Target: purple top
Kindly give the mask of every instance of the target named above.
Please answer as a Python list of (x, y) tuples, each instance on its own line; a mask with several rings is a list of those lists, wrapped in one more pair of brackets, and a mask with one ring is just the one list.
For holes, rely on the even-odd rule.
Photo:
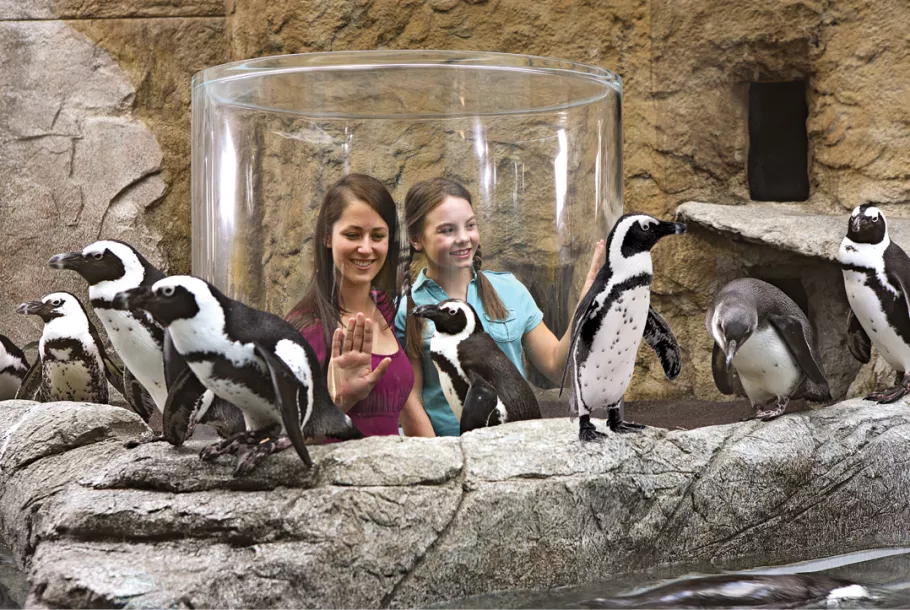
[[(391, 357), (391, 363), (385, 374), (368, 396), (354, 405), (347, 413), (365, 436), (392, 435), (399, 435), (398, 421), (400, 413), (414, 384), (414, 373), (410, 362), (400, 344), (394, 355), (372, 354), (372, 365), (374, 370), (384, 358)], [(302, 330), (301, 334), (312, 346), (320, 362), (327, 361), (325, 340), (321, 324), (314, 324)], [(374, 289), (371, 296), (390, 327), (394, 329), (395, 308), (390, 296), (383, 292)]]

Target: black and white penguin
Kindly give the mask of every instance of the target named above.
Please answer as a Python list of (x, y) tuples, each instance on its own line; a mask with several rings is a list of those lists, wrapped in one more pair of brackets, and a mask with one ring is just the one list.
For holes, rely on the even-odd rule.
[(685, 224), (661, 221), (647, 214), (635, 213), (622, 216), (613, 227), (607, 241), (605, 263), (576, 310), (572, 325), (572, 341), (561, 388), (565, 385), (566, 372), (572, 367), (572, 409), (580, 415), (579, 438), (585, 442), (604, 437), (590, 422), (590, 413), (597, 408), (608, 409), (608, 425), (613, 432), (622, 433), (642, 430), (644, 426), (623, 421), (620, 412), (621, 403), (632, 376), (638, 347), (643, 337), (655, 351), (669, 380), (675, 379), (680, 371), (680, 354), (678, 345), (666, 322), (650, 305), (650, 288), (653, 270), (650, 249), (664, 236), (685, 233)]
[(24, 352), (20, 349), (6, 336), (0, 334), (0, 401), (13, 399), (29, 369), (29, 365)]
[[(117, 240), (101, 240), (88, 245), (80, 252), (57, 254), (49, 260), (49, 267), (76, 271), (88, 282), (91, 304), (106, 330), (112, 344), (124, 362), (126, 399), (147, 423), (155, 407), (165, 418), (165, 436), (169, 442), (179, 445), (190, 433), (196, 420), (211, 425), (224, 437), (243, 431), (243, 420), (239, 411), (231, 405), (204, 395), (205, 389), (191, 377), (182, 377), (180, 387), (169, 386), (165, 365), (165, 359), (180, 360), (175, 351), (168, 349), (165, 330), (143, 310), (119, 310), (112, 304), (117, 293), (142, 286), (150, 286), (166, 276), (131, 245)], [(182, 406), (191, 405), (188, 416), (172, 418), (165, 411), (170, 387), (172, 391), (171, 403)], [(157, 440), (163, 437), (153, 437), (147, 440)]]
[(581, 608), (717, 608), (750, 607), (783, 608), (800, 607), (821, 602), (831, 605), (862, 600), (874, 600), (880, 596), (865, 586), (843, 579), (810, 573), (806, 574), (727, 574), (685, 578), (642, 591), (624, 595), (586, 600), (579, 603)]
[(482, 427), (516, 421), (541, 418), (539, 406), (533, 391), (515, 366), (485, 331), (480, 318), (471, 305), (461, 299), (449, 299), (436, 304), (420, 306), (413, 311), (413, 315), (433, 321), (436, 330), (430, 341), (430, 355), (438, 372), (442, 389), (453, 412), (460, 422), (461, 433)]
[(871, 203), (854, 208), (848, 224), (848, 230), (838, 252), (851, 311), (848, 322), (848, 347), (855, 358), (864, 363), (870, 362), (872, 343), (876, 346), (878, 352), (895, 371), (902, 375), (901, 382), (895, 386), (869, 395), (865, 399), (883, 403), (894, 402), (910, 392), (910, 298), (910, 259), (904, 251), (889, 238), (886, 220), (881, 211)]
[[(818, 402), (829, 401), (831, 397), (821, 361), (814, 332), (805, 313), (782, 291), (769, 283), (751, 278), (733, 280), (722, 288), (706, 312), (705, 325), (714, 340), (712, 370), (716, 386), (724, 394), (738, 394), (748, 396), (754, 411), (754, 417), (767, 421), (777, 417), (785, 411), (790, 398), (805, 398)], [(761, 408), (768, 403), (774, 403), (770, 409)]]
[[(38, 316), (45, 322), (39, 345), (39, 357), (29, 371), (20, 388), (19, 397), (29, 399), (33, 398), (41, 402), (62, 401), (82, 401), (105, 404), (109, 401), (108, 380), (118, 389), (122, 389), (122, 371), (108, 356), (94, 326), (89, 319), (80, 301), (73, 295), (67, 292), (56, 292), (45, 296), (41, 300), (23, 303), (16, 308), (17, 313)], [(31, 388), (37, 388), (37, 394), (32, 396)]]
[(209, 283), (191, 276), (173, 276), (158, 281), (151, 287), (141, 286), (122, 293), (116, 298), (117, 306), (145, 310), (167, 330), (175, 348), (197, 379), (208, 389), (241, 409), (248, 430), (204, 449), (200, 455), (204, 459), (213, 459), (222, 454), (240, 452), (234, 476), (247, 474), (262, 457), (288, 447), (286, 440), (277, 438), (283, 431), (307, 466), (312, 464), (304, 442), (305, 437), (331, 436), (344, 440), (361, 438), (362, 434), (348, 417), (332, 402), (316, 355), (312, 348), (292, 326), (277, 316), (251, 308), (224, 295)]

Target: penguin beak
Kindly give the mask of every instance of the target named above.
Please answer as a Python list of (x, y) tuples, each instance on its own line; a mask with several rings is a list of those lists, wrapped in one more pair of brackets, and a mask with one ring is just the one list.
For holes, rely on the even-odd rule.
[(859, 215), (850, 219), (850, 230), (854, 232), (858, 232), (861, 227), (861, 219)]
[(153, 293), (149, 287), (144, 286), (140, 286), (129, 290), (118, 293), (114, 298), (112, 304), (114, 309), (119, 310), (125, 310), (144, 309)]
[(422, 305), (412, 311), (412, 315), (434, 321), (438, 318), (440, 313), (439, 308), (435, 305)]
[(63, 253), (55, 255), (48, 261), (48, 265), (53, 269), (66, 270), (77, 270), (84, 259), (80, 252), (73, 252), (69, 253)]
[(735, 340), (730, 340), (727, 344), (727, 350), (725, 351), (726, 359), (726, 368), (728, 372), (731, 368), (733, 360), (739, 347)]
[(686, 225), (678, 222), (660, 221), (659, 229), (662, 235), (674, 235), (684, 234), (686, 231)]
[(41, 301), (32, 301), (20, 304), (16, 309), (16, 313), (28, 315), (41, 315), (49, 313), (50, 309), (49, 305)]

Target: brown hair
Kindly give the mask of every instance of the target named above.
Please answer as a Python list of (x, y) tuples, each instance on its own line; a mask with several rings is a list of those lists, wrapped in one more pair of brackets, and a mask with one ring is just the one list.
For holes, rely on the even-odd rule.
[(292, 309), (286, 319), (300, 331), (318, 322), (323, 328), (325, 342), (326, 364), (331, 354), (332, 335), (341, 317), (341, 309), (331, 246), (331, 229), (351, 202), (360, 201), (370, 206), (389, 226), (389, 247), (385, 262), (374, 280), (373, 287), (392, 295), (398, 294), (396, 273), (399, 261), (399, 229), (396, 205), (390, 193), (380, 181), (370, 176), (361, 174), (348, 174), (330, 188), (324, 197), (317, 220), (314, 237), (314, 250), (312, 279), (303, 297)]
[[(417, 240), (423, 232), (425, 216), (443, 202), (447, 196), (464, 199), (473, 207), (471, 195), (460, 183), (438, 177), (430, 180), (416, 183), (409, 190), (405, 199), (405, 224), (408, 237), (408, 251), (402, 261), (402, 289), (407, 299), (405, 326), (405, 347), (409, 356), (416, 359), (422, 350), (423, 333), (425, 324), (424, 320), (410, 315), (415, 306), (412, 296), (411, 262), (415, 251), (411, 241)], [(473, 266), (477, 276), (478, 295), (489, 319), (504, 319), (508, 313), (498, 294), (486, 276), (482, 272), (482, 256), (479, 244), (473, 258)]]

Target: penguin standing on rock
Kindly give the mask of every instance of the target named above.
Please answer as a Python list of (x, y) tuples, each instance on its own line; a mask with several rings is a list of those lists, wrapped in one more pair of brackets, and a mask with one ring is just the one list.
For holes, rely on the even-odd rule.
[(910, 392), (910, 259), (904, 251), (889, 238), (885, 216), (873, 204), (864, 204), (854, 209), (848, 224), (848, 230), (839, 250), (839, 260), (841, 264), (847, 296), (851, 309), (848, 322), (848, 347), (855, 358), (865, 364), (871, 359), (871, 344), (875, 345), (879, 353), (893, 369), (903, 376), (896, 386), (869, 395), (865, 399), (883, 403), (892, 403)]
[[(156, 436), (146, 440), (166, 440), (179, 446), (190, 433), (196, 420), (211, 425), (225, 438), (243, 430), (243, 417), (235, 407), (215, 398), (190, 374), (177, 380), (175, 371), (185, 369), (179, 363), (179, 355), (170, 346), (164, 329), (142, 310), (120, 310), (113, 307), (114, 296), (123, 291), (142, 286), (150, 286), (166, 276), (129, 244), (114, 240), (101, 240), (88, 245), (80, 252), (57, 254), (48, 261), (51, 268), (77, 271), (88, 283), (92, 307), (104, 326), (113, 345), (123, 360), (127, 400), (147, 423), (156, 409), (165, 416), (164, 437)], [(174, 412), (180, 415), (174, 418), (165, 409), (170, 391)], [(174, 362), (170, 370), (166, 370), (165, 359)], [(186, 404), (192, 405), (187, 412), (182, 407)]]
[(24, 303), (17, 308), (16, 313), (39, 316), (44, 322), (44, 328), (39, 344), (39, 358), (31, 368), (23, 382), (19, 392), (19, 398), (32, 399), (32, 388), (40, 385), (35, 398), (41, 402), (64, 401), (83, 401), (104, 404), (109, 402), (108, 380), (121, 391), (122, 371), (108, 357), (99, 336), (78, 299), (72, 294), (65, 292), (57, 292), (45, 296), (41, 300)]
[(596, 408), (608, 408), (608, 425), (614, 433), (639, 431), (645, 426), (622, 421), (619, 407), (632, 376), (638, 347), (643, 337), (655, 351), (669, 380), (675, 379), (680, 371), (680, 351), (676, 340), (665, 321), (650, 305), (650, 287), (652, 279), (651, 248), (664, 236), (685, 233), (685, 224), (661, 221), (647, 214), (634, 213), (622, 216), (611, 229), (606, 248), (606, 261), (576, 310), (572, 325), (572, 341), (560, 389), (564, 386), (567, 371), (572, 367), (573, 407), (580, 416), (579, 438), (583, 441), (596, 440), (604, 436), (590, 422), (590, 413)]
[(539, 406), (533, 391), (518, 370), (489, 335), (484, 330), (479, 316), (467, 302), (459, 299), (448, 299), (437, 304), (420, 306), (413, 311), (413, 315), (433, 321), (436, 331), (430, 341), (430, 355), (438, 372), (443, 391), (449, 404), (460, 423), (461, 434), (478, 428), (516, 421), (541, 418)]
[(25, 354), (6, 336), (0, 334), (0, 401), (9, 400), (14, 398), (29, 368)]
[[(144, 309), (169, 332), (174, 347), (189, 368), (179, 375), (194, 374), (205, 387), (242, 410), (248, 432), (239, 433), (203, 450), (199, 457), (208, 460), (227, 453), (239, 453), (234, 476), (246, 474), (264, 457), (293, 445), (305, 464), (312, 465), (304, 441), (305, 437), (331, 436), (344, 440), (361, 438), (362, 434), (348, 417), (332, 402), (316, 355), (312, 348), (290, 324), (275, 315), (253, 309), (227, 297), (206, 281), (190, 276), (173, 276), (158, 281), (150, 287), (142, 286), (118, 294), (114, 305), (131, 310)], [(284, 431), (290, 439), (277, 438)]]
[[(743, 394), (749, 398), (755, 412), (754, 417), (766, 421), (776, 418), (785, 411), (790, 398), (805, 398), (819, 402), (829, 401), (831, 397), (819, 355), (816, 338), (806, 315), (785, 293), (771, 284), (752, 278), (745, 278), (731, 281), (718, 294), (706, 313), (706, 328), (714, 340), (712, 370), (716, 386), (724, 394)], [(775, 405), (766, 411), (759, 406), (770, 402)]]

